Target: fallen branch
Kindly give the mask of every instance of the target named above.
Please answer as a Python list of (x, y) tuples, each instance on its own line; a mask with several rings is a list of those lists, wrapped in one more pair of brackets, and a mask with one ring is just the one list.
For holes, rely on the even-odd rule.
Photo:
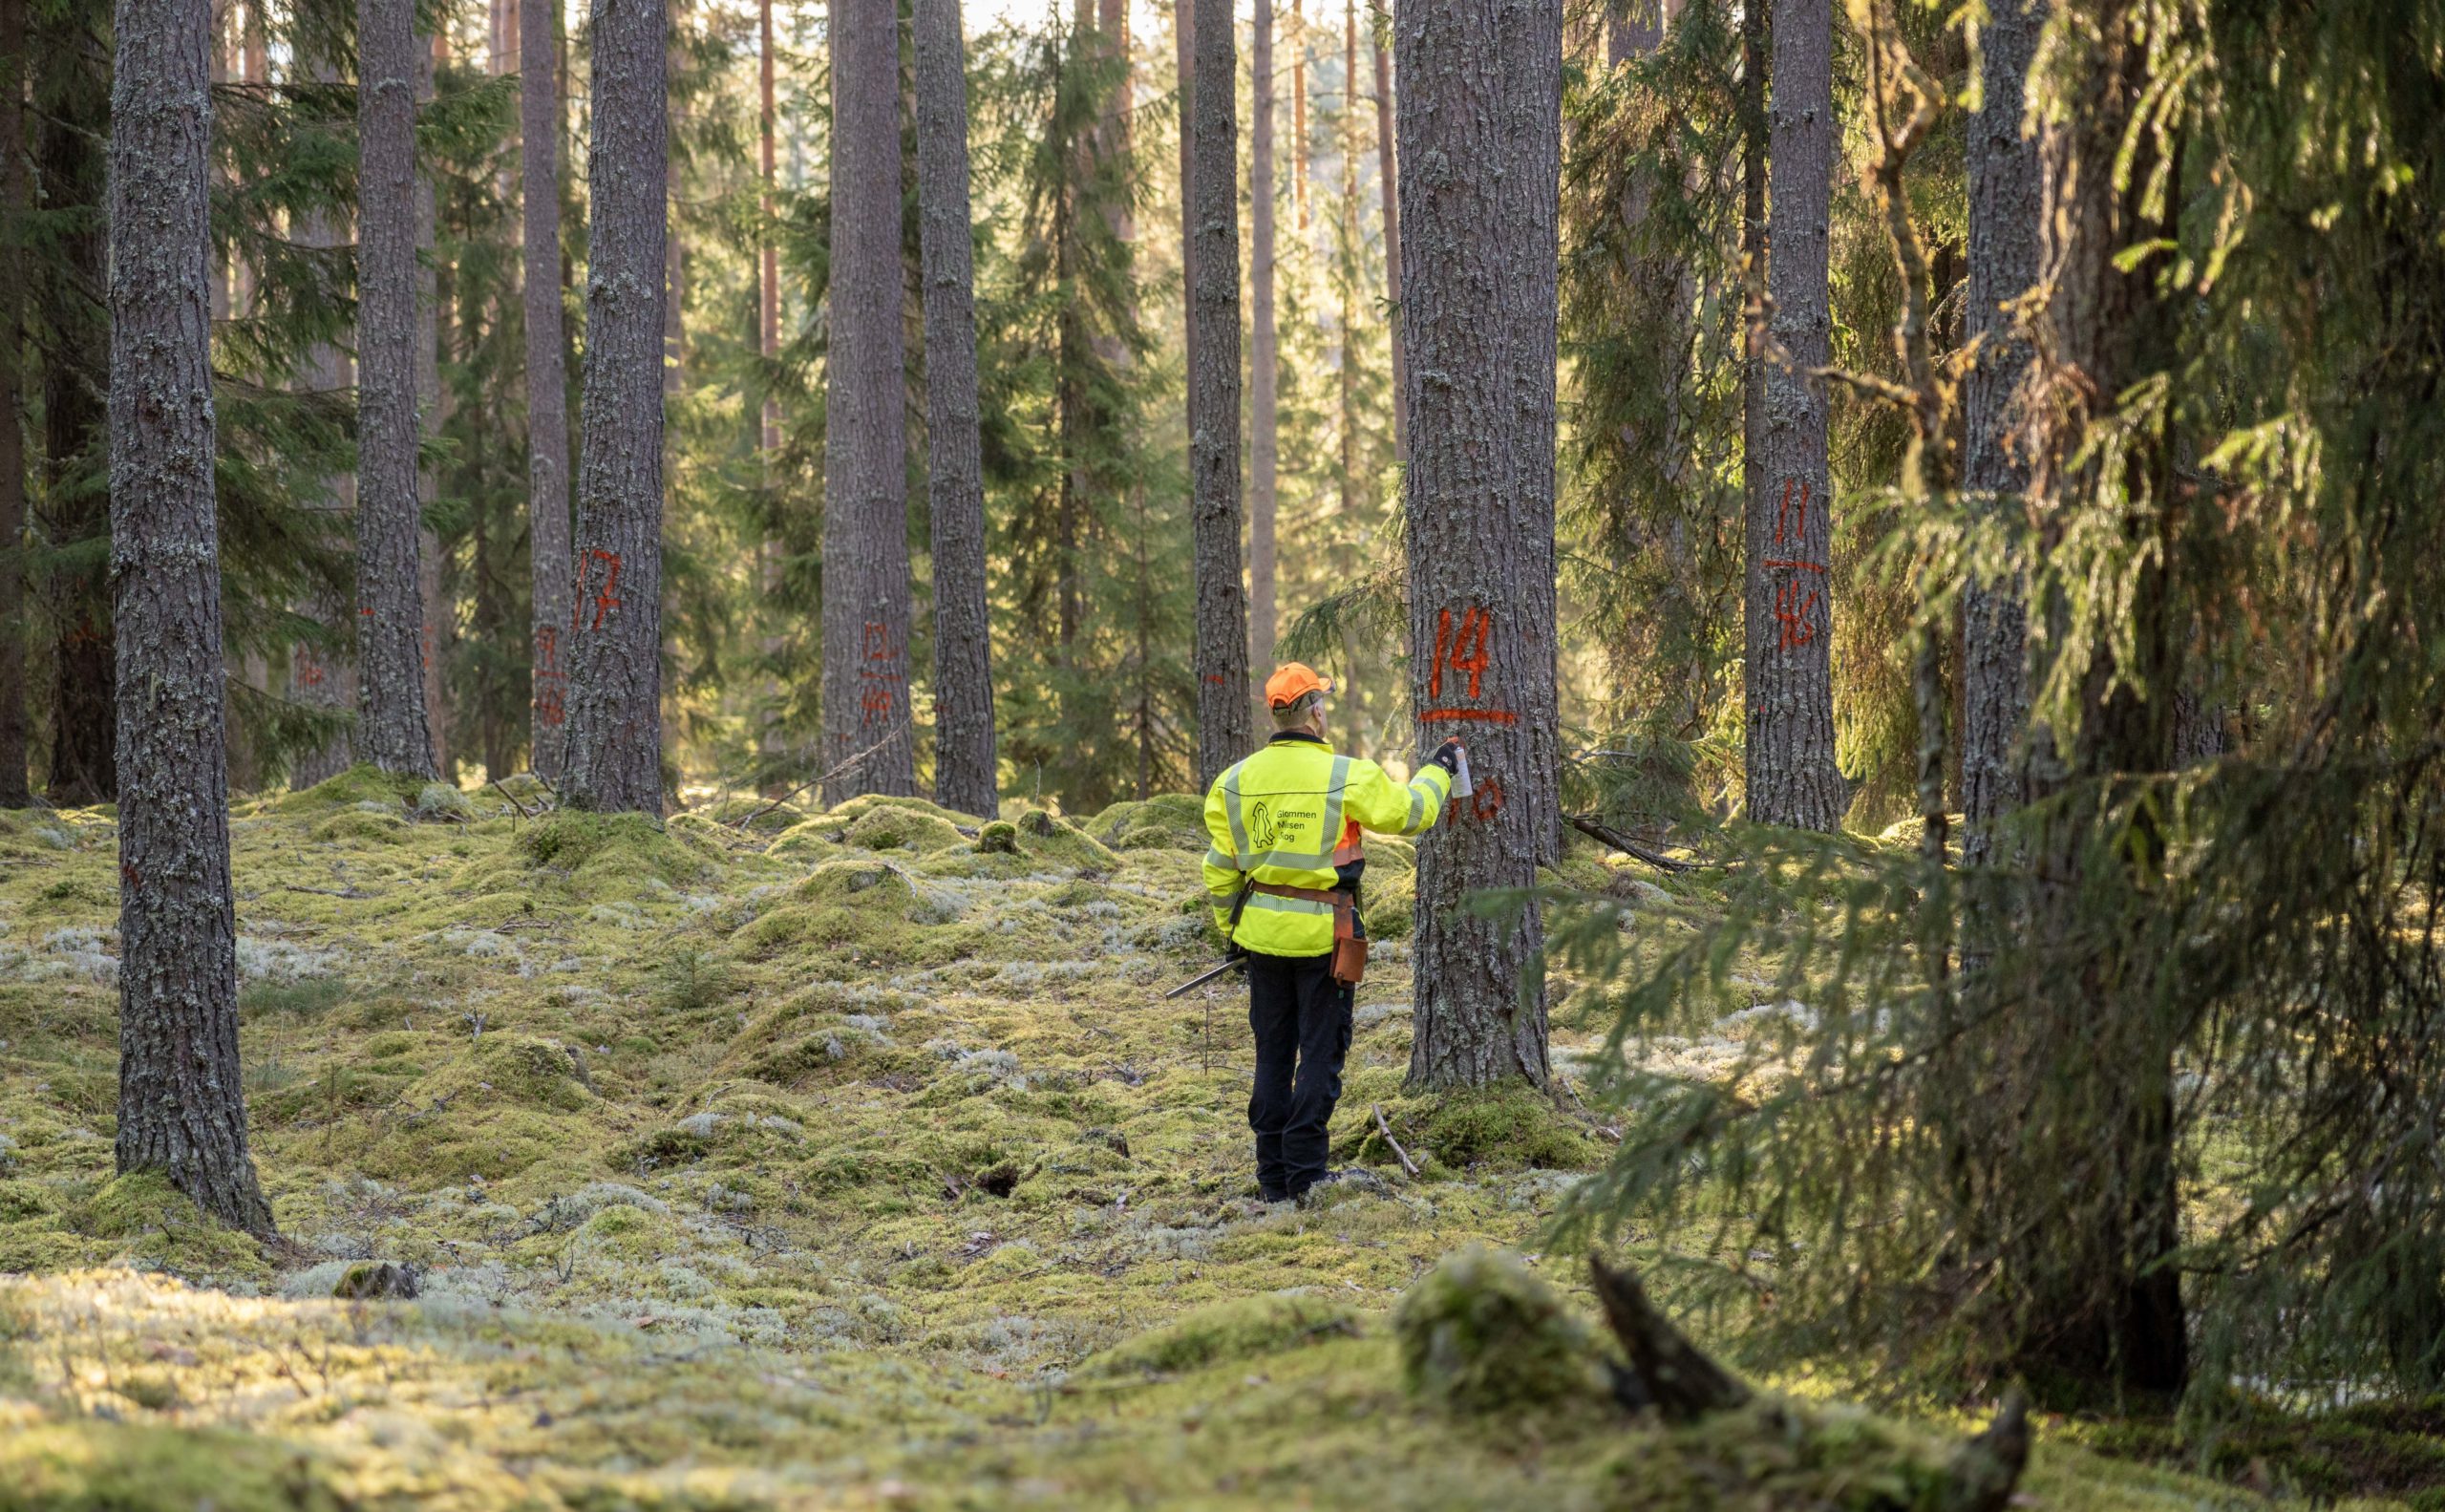
[(523, 818), (532, 820), (535, 816), (524, 807), (514, 795), (497, 781), (488, 777), (486, 786), (501, 793)]
[(847, 756), (838, 765), (778, 797), (735, 822), (734, 827), (744, 833), (756, 819), (776, 810), (799, 795), (847, 772), (895, 740), (908, 727), (909, 721), (902, 719), (874, 743)]
[(1693, 863), (1675, 860), (1638, 842), (1590, 817), (1582, 815), (1566, 815), (1565, 820), (1574, 828), (1602, 843), (1670, 874), (1680, 874), (1695, 869)]
[(1371, 1105), (1376, 1126), (1388, 1145), (1398, 1160), (1402, 1168), (1411, 1179), (1418, 1179), (1421, 1175), (1421, 1171), (1392, 1133), (1388, 1121), (1379, 1103)]
[(1598, 1255), (1590, 1255), (1591, 1279), (1609, 1327), (1627, 1355), (1627, 1367), (1612, 1366), (1615, 1398), (1633, 1411), (1652, 1406), (1669, 1421), (1687, 1422), (1715, 1412), (1741, 1406), (1751, 1398), (1751, 1389), (1692, 1344), (1650, 1301), (1633, 1273), (1610, 1269)]

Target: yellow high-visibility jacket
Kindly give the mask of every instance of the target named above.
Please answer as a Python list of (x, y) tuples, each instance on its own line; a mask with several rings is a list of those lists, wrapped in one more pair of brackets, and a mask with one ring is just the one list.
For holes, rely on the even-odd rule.
[[(1335, 754), (1324, 740), (1305, 734), (1277, 735), (1266, 747), (1226, 770), (1210, 790), (1203, 814), (1211, 844), (1202, 870), (1218, 926), (1229, 931), (1231, 910), (1244, 881), (1325, 890), (1353, 880), (1363, 860), (1362, 829), (1415, 836), (1437, 821), (1451, 788), (1451, 775), (1430, 762), (1406, 785), (1396, 783), (1374, 762)], [(1284, 956), (1318, 956), (1333, 949), (1333, 909), (1326, 904), (1250, 893), (1233, 938), (1248, 951)]]

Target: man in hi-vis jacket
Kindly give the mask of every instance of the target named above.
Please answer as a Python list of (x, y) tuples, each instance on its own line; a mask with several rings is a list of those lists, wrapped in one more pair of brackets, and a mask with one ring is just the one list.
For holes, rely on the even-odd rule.
[(1234, 950), (1245, 954), (1256, 1051), (1255, 1083), (1249, 1105), (1260, 1192), (1268, 1203), (1295, 1199), (1327, 1175), (1327, 1133), (1350, 1036), (1353, 993), (1367, 952), (1358, 908), (1363, 829), (1415, 836), (1435, 822), (1451, 791), (1460, 743), (1448, 739), (1407, 785), (1396, 783), (1374, 762), (1335, 754), (1327, 739), (1326, 699), (1333, 685), (1304, 664), (1291, 663), (1273, 672), (1265, 689), (1276, 731), (1265, 747), (1223, 772), (1208, 795), (1203, 815), (1210, 842), (1202, 876), (1218, 920)]

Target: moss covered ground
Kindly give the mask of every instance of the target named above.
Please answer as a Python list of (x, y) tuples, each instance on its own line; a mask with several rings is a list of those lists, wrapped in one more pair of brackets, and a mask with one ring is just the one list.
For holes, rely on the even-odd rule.
[[(233, 819), (245, 1075), (257, 1157), (286, 1241), (270, 1248), (208, 1223), (156, 1178), (112, 1179), (117, 895), (110, 811), (0, 813), (0, 1507), (1146, 1506), (1934, 1507), (1905, 1467), (1941, 1459), (1931, 1433), (1824, 1406), (1670, 1432), (1496, 1381), (1599, 1380), (1592, 1358), (1478, 1368), (1467, 1391), (1416, 1390), (1420, 1334), (1394, 1326), (1398, 1306), (1445, 1257), (1473, 1245), (1507, 1247), (1560, 1287), (1533, 1334), (1586, 1343), (1589, 1312), (1566, 1257), (1539, 1255), (1544, 1221), (1605, 1147), (1592, 1120), (1532, 1097), (1446, 1104), (1407, 1097), (1409, 964), (1397, 939), (1375, 949), (1333, 1138), (1341, 1157), (1372, 1173), (1301, 1209), (1258, 1204), (1245, 1151), (1247, 1034), (1235, 983), (1169, 1004), (1159, 992), (1207, 961), (1194, 800), (1163, 798), (1077, 821), (1021, 807), (987, 830), (919, 800), (862, 799), (825, 814), (734, 798), (656, 824), (553, 814), (540, 790), (437, 791), (354, 771), (312, 791), (240, 804)], [(2228, 1505), (2239, 1493), (2044, 1440), (2026, 1492), (2043, 1505), (2134, 1509)], [(1380, 846), (1370, 915), (1407, 916), (1406, 846)], [(416, 1300), (361, 1301), (377, 1263), (414, 1270)], [(1376, 1106), (1425, 1174), (1405, 1178), (1375, 1127)], [(1568, 862), (1590, 884), (1609, 880), (1592, 850)]]

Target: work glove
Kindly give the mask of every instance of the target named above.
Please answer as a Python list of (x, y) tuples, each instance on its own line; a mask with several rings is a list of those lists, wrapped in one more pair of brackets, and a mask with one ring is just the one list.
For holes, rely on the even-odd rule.
[(1456, 737), (1447, 737), (1429, 757), (1430, 761), (1456, 777), (1458, 770), (1462, 742)]

